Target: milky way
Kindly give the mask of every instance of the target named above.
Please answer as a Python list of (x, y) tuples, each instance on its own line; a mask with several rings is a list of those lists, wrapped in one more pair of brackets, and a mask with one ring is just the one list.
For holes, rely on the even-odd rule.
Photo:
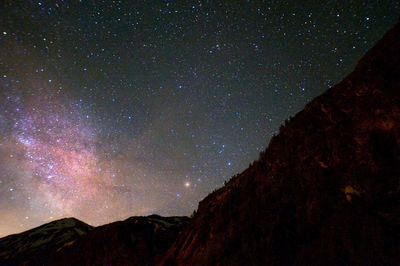
[[(156, 186), (146, 184), (146, 180), (152, 182), (153, 174), (146, 178), (146, 173), (141, 170), (130, 169), (139, 166), (133, 161), (110, 155), (113, 151), (105, 150), (98, 136), (90, 123), (88, 115), (82, 115), (83, 108), (79, 102), (74, 102), (63, 94), (62, 90), (43, 89), (35, 92), (33, 97), (28, 93), (16, 93), (2, 96), (6, 100), (3, 104), (3, 129), (2, 140), (0, 144), (2, 159), (0, 163), (3, 178), (1, 184), (7, 186), (9, 194), (14, 195), (6, 201), (2, 200), (2, 208), (4, 217), (11, 216), (16, 210), (9, 206), (16, 202), (24, 201), (25, 220), (43, 220), (44, 215), (50, 220), (60, 217), (69, 216), (77, 216), (96, 224), (103, 223), (120, 216), (125, 217), (125, 212), (129, 212), (142, 214), (154, 212), (160, 204), (154, 201), (158, 196), (149, 197), (143, 202), (146, 192), (146, 187), (150, 187), (153, 193), (169, 194), (159, 189), (167, 184), (160, 184)], [(121, 179), (122, 169), (129, 170), (129, 178), (135, 182)], [(143, 183), (140, 176), (146, 179)]]
[(398, 19), (399, 1), (314, 1), (287, 3), (283, 1), (195, 1), (191, 2), (165, 1), (4, 1), (0, 9), (0, 236), (25, 230), (62, 217), (73, 216), (95, 226), (136, 215), (190, 215), (202, 198), (248, 166), (266, 146), (283, 121), (303, 108), (306, 103), (345, 77), (354, 67), (357, 61)]

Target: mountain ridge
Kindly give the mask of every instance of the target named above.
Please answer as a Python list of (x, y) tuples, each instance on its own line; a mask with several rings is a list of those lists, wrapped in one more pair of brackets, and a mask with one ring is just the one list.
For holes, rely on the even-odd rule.
[(155, 214), (148, 216), (134, 216), (127, 219), (96, 227), (88, 225), (73, 217), (56, 220), (18, 234), (10, 235), (0, 239), (0, 265), (69, 265), (117, 264), (132, 265), (145, 263), (152, 260), (154, 255), (164, 251), (175, 239), (179, 231), (188, 221), (189, 217), (179, 216), (164, 217)]

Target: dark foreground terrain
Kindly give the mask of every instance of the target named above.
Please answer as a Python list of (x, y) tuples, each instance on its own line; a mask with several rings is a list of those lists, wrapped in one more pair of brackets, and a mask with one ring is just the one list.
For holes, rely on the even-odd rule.
[[(47, 233), (54, 237), (54, 241), (37, 240), (37, 236), (29, 234), (37, 229), (0, 239), (0, 265), (26, 262), (51, 264), (122, 265), (130, 264), (211, 265), (320, 264), (369, 264), (400, 265), (400, 191), (400, 25), (398, 24), (362, 58), (353, 72), (340, 83), (315, 99), (293, 118), (281, 127), (279, 135), (273, 137), (268, 147), (249, 168), (229, 181), (227, 185), (212, 193), (199, 203), (199, 208), (192, 219), (179, 217), (165, 218), (157, 216), (131, 218), (125, 221), (94, 228), (75, 220), (80, 229), (76, 230), (72, 227)], [(57, 241), (60, 236), (64, 241)]]

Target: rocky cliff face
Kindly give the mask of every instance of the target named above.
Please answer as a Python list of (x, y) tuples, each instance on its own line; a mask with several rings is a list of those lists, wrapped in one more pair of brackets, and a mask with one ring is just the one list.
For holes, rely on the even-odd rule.
[(340, 83), (315, 99), (281, 128), (278, 136), (273, 137), (266, 151), (261, 154), (259, 160), (241, 174), (231, 179), (227, 185), (213, 193), (200, 202), (197, 213), (166, 254), (158, 258), (158, 264), (202, 265), (331, 264), (398, 264), (400, 260), (399, 234), (400, 230), (400, 192), (400, 24), (398, 24), (362, 58), (354, 71)]

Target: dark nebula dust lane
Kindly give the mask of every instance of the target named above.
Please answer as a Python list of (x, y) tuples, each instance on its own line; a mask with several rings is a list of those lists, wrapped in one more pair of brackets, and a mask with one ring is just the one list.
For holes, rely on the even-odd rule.
[(194, 1), (190, 2), (168, 1), (82, 1), (3, 1), (0, 9), (0, 236), (19, 232), (58, 218), (73, 216), (95, 226), (132, 216), (156, 213), (163, 215), (189, 215), (197, 206), (198, 201), (255, 160), (284, 120), (303, 108), (306, 103), (339, 81), (351, 71), (360, 57), (397, 22), (400, 9), (398, 1), (338, 1), (285, 3), (281, 1)]

